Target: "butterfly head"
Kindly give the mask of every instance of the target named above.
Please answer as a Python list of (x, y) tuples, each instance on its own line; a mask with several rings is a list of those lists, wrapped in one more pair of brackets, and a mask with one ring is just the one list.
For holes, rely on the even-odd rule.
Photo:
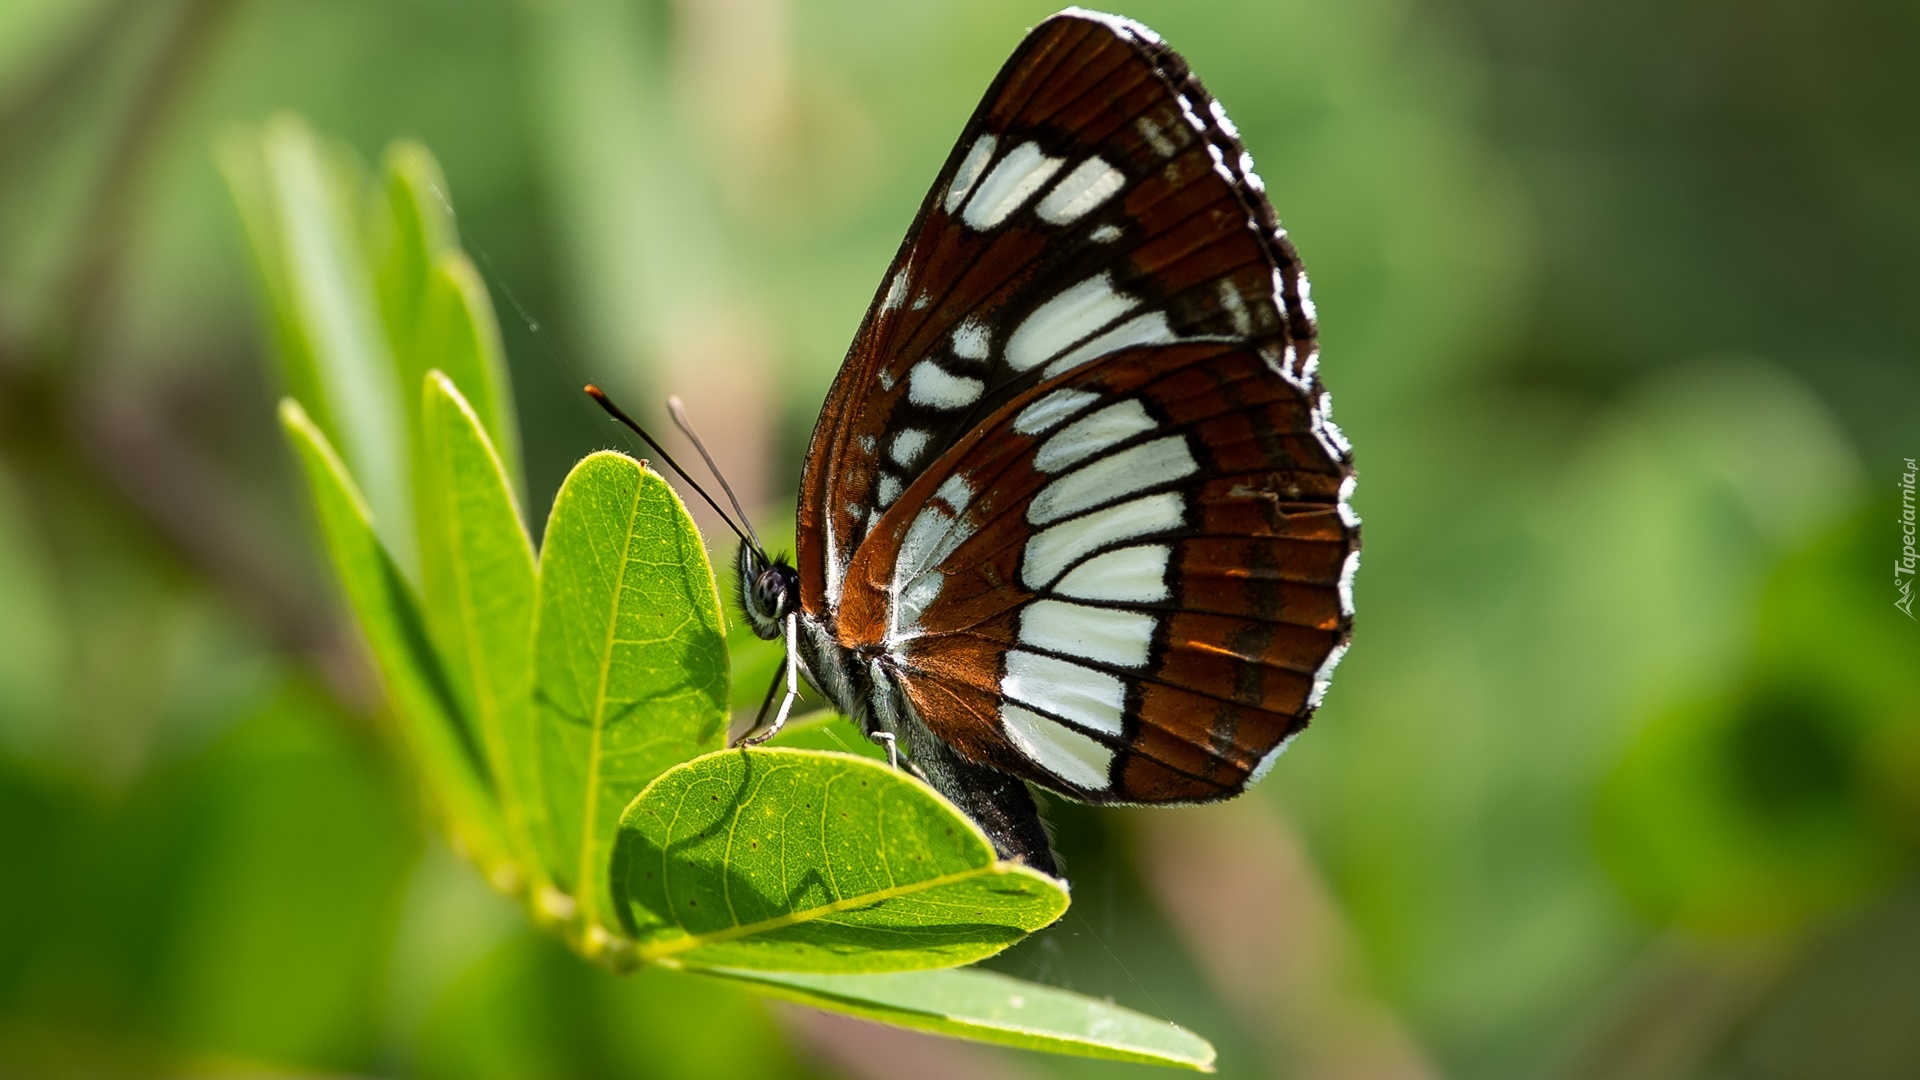
[(799, 575), (796, 568), (787, 563), (785, 556), (769, 557), (764, 550), (744, 542), (740, 546), (736, 562), (740, 604), (757, 637), (770, 641), (780, 637), (787, 617), (798, 608), (800, 590)]

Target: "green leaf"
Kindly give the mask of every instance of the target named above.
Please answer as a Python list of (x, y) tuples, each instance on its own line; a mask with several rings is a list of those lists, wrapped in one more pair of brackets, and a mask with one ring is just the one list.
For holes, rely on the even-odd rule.
[(233, 135), (222, 142), (220, 157), (256, 256), (274, 316), (277, 341), (289, 388), (362, 483), (380, 535), (401, 565), (412, 568), (415, 557), (406, 412), (362, 234), (360, 204), (363, 174), (348, 153), (317, 138), (297, 117), (281, 113), (255, 136)]
[(436, 370), (427, 374), (422, 396), (421, 513), (422, 574), (429, 624), (461, 710), (482, 750), (513, 850), (537, 884), (544, 884), (542, 849), (544, 811), (533, 741), (531, 698), (533, 616), (536, 591), (536, 562), (506, 473), (474, 411), (446, 376)]
[(380, 195), (372, 202), (367, 230), (382, 310), (402, 384), (410, 393), (420, 387), (427, 370), (437, 367), (453, 381), (480, 418), (518, 491), (523, 483), (520, 448), (506, 359), (495, 314), (484, 282), (459, 246), (459, 233), (446, 180), (433, 156), (416, 142), (397, 139), (383, 157)]
[(418, 331), (426, 295), (428, 275), (441, 255), (457, 248), (458, 231), (446, 193), (449, 188), (436, 160), (422, 145), (409, 140), (397, 140), (388, 146), (382, 160), (380, 193), (370, 208), (368, 238), (389, 338), (395, 343), (401, 382), (409, 391), (419, 386), (429, 364), (413, 355), (411, 344)]
[(618, 924), (606, 874), (623, 808), (652, 780), (673, 765), (721, 746), (725, 736), (728, 675), (717, 589), (703, 543), (676, 494), (664, 480), (626, 455), (601, 451), (577, 463), (555, 499), (541, 555), (535, 637), (535, 711), (539, 766), (559, 859), (550, 867), (557, 886), (574, 896), (582, 947), (590, 956), (605, 953)]
[(510, 891), (518, 886), (518, 877), (498, 809), (483, 776), (478, 748), (464, 740), (453, 695), (430, 643), (414, 594), (375, 534), (371, 514), (344, 465), (325, 436), (297, 402), (290, 398), (281, 401), (280, 422), (306, 473), (323, 538), (348, 599), (357, 616), (387, 688), (401, 735), (447, 818), (450, 833), (496, 886)]
[(782, 974), (737, 970), (691, 969), (697, 974), (739, 982), (764, 995), (929, 1033), (1032, 1050), (1101, 1059), (1181, 1067), (1212, 1073), (1216, 1053), (1209, 1041), (1184, 1028), (1105, 1001), (995, 973), (971, 969), (867, 975)]
[(457, 249), (445, 252), (434, 262), (427, 283), (417, 341), (423, 357), (440, 369), (465, 396), (502, 460), (503, 468), (517, 491), (522, 487), (523, 473), (512, 391), (500, 330), (485, 284), (467, 256)]
[(276, 215), (272, 185), (259, 135), (249, 130), (236, 129), (224, 133), (216, 146), (216, 159), (236, 206), (268, 309), (275, 352), (288, 393), (301, 404), (304, 413), (321, 432), (337, 432), (301, 323), (297, 316), (285, 250)]
[(445, 181), (437, 164), (422, 146), (406, 141), (394, 141), (383, 157), (379, 187), (367, 198), (366, 242), (380, 307), (398, 382), (405, 396), (403, 403), (415, 489), (433, 482), (422, 474), (421, 392), (427, 372), (440, 364), (422, 346), (421, 326), (433, 265), (443, 251), (455, 246), (457, 231), (449, 206), (435, 194), (445, 192)]
[(1069, 904), (1063, 884), (1021, 865), (999, 861), (988, 837), (930, 788), (905, 772), (864, 758), (814, 750), (744, 749), (708, 755), (670, 770), (648, 787), (623, 814), (612, 874), (638, 958), (697, 966), (820, 972), (903, 971), (956, 966), (992, 955), (1058, 918)]

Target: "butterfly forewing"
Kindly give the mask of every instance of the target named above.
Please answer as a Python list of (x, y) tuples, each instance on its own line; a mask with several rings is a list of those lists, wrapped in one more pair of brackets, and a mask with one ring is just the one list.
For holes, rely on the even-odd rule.
[(1353, 475), (1315, 371), (1314, 326), (1304, 278), (1231, 124), (1178, 57), (1143, 26), (1072, 10), (1041, 23), (1014, 53), (963, 133), (886, 277), (830, 394), (809, 450), (799, 509), (802, 608), (854, 656), (879, 658), (922, 723), (964, 757), (1092, 802), (1206, 801), (1241, 791), (1313, 712), (1349, 632), (1358, 522), (1346, 505)]
[(1212, 338), (1256, 342), (1278, 364), (1310, 384), (1313, 327), (1296, 261), (1268, 206), (1237, 135), (1177, 55), (1141, 26), (1103, 16), (1063, 13), (1036, 27), (1008, 62), (959, 139), (886, 277), (827, 402), (809, 450), (799, 525), (804, 604), (814, 613), (830, 613), (846, 563), (879, 514), (894, 504), (910, 481), (995, 409), (1044, 378), (1130, 343)]

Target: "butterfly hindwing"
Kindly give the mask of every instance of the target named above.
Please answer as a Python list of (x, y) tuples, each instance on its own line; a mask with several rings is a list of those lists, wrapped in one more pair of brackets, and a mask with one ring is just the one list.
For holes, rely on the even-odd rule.
[(1351, 473), (1316, 431), (1316, 410), (1256, 352), (1227, 342), (1133, 347), (1037, 386), (982, 424), (909, 489), (855, 556), (847, 574), (840, 613), (843, 644), (888, 654), (923, 723), (965, 755), (1088, 802), (1190, 802), (1222, 798), (1244, 789), (1315, 708), (1350, 630), (1357, 521), (1346, 505)]

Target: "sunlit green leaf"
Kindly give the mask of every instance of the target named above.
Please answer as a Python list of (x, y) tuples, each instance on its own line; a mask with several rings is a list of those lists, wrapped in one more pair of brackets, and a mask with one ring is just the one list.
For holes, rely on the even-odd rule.
[(703, 544), (677, 495), (658, 475), (618, 452), (599, 452), (578, 463), (555, 498), (541, 554), (535, 637), (535, 711), (539, 764), (558, 856), (552, 870), (557, 887), (573, 895), (587, 949), (618, 926), (606, 876), (622, 810), (648, 783), (671, 766), (721, 746), (726, 724), (727, 665), (716, 586)]
[(466, 254), (456, 249), (442, 253), (429, 270), (416, 342), (425, 361), (443, 372), (467, 399), (502, 461), (503, 468), (517, 491), (522, 485), (521, 455), (511, 386), (499, 327), (485, 284)]
[(368, 242), (389, 338), (395, 344), (401, 384), (410, 392), (418, 388), (430, 364), (412, 346), (420, 325), (430, 272), (441, 255), (457, 247), (458, 233), (446, 192), (448, 186), (436, 160), (424, 147), (410, 140), (397, 140), (388, 147), (382, 161), (379, 191), (369, 207)]
[(399, 731), (449, 819), (449, 830), (497, 886), (511, 889), (519, 883), (499, 813), (482, 773), (480, 750), (464, 739), (456, 718), (458, 706), (429, 641), (417, 600), (374, 532), (371, 515), (354, 482), (327, 439), (295, 400), (282, 400), (280, 419), (307, 477), (321, 531), (339, 579), (369, 643), (391, 699)]
[[(517, 493), (523, 484), (518, 428), (497, 321), (485, 285), (459, 245), (459, 232), (444, 175), (430, 152), (411, 140), (396, 140), (383, 157), (379, 189), (368, 202), (367, 240), (382, 313), (400, 382), (410, 396), (420, 389), (427, 370), (438, 369), (453, 382), (478, 416)], [(411, 396), (408, 409), (416, 456), (419, 451), (420, 399)]]
[(615, 887), (640, 958), (695, 965), (791, 971), (858, 972), (917, 970), (956, 966), (989, 956), (1060, 917), (1069, 902), (1063, 884), (1018, 864), (1000, 862), (987, 836), (922, 782), (882, 763), (843, 754), (806, 750), (746, 749), (705, 756), (666, 772), (626, 809), (613, 868)]
[(475, 413), (448, 379), (436, 370), (427, 374), (422, 399), (421, 540), (424, 593), (430, 626), (456, 697), (484, 754), (510, 841), (524, 867), (540, 878), (544, 812), (534, 749), (531, 704), (533, 615), (536, 590), (535, 558), (507, 476)]
[(384, 153), (378, 182), (365, 200), (365, 243), (398, 384), (401, 388), (415, 488), (435, 482), (422, 474), (421, 390), (428, 370), (444, 366), (422, 346), (422, 321), (433, 265), (443, 252), (456, 246), (457, 231), (448, 202), (440, 195), (447, 187), (437, 163), (420, 144), (398, 139)]
[(272, 181), (259, 135), (251, 130), (234, 129), (225, 133), (217, 144), (216, 157), (242, 225), (271, 320), (270, 326), (281, 376), (291, 397), (296, 400), (319, 431), (338, 433), (305, 334), (297, 316), (284, 244), (274, 204)]
[(281, 113), (255, 135), (231, 135), (222, 143), (221, 160), (255, 253), (275, 321), (276, 337), (289, 389), (334, 444), (362, 486), (382, 540), (402, 566), (412, 569), (415, 561), (406, 412), (362, 234), (360, 208), (363, 173), (347, 152), (317, 138), (299, 118)]
[(1207, 1040), (1180, 1026), (1102, 1000), (975, 969), (864, 975), (787, 974), (731, 970), (696, 969), (697, 973), (743, 983), (769, 996), (936, 1034), (1020, 1048), (1102, 1059), (1174, 1066), (1212, 1072), (1216, 1052)]

